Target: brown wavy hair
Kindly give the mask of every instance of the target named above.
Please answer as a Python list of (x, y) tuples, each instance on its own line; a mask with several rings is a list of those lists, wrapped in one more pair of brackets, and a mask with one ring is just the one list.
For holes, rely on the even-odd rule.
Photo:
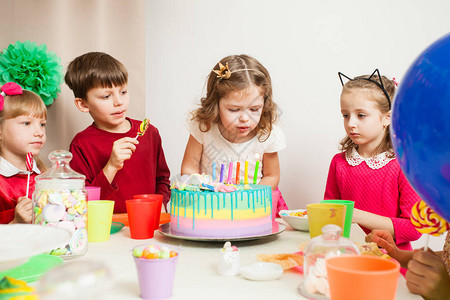
[(110, 88), (114, 86), (124, 86), (128, 81), (128, 72), (124, 65), (119, 61), (110, 55), (102, 52), (89, 52), (76, 58), (69, 64), (64, 78), (66, 83), (73, 92), (76, 98), (87, 100), (86, 96), (89, 90), (93, 88)]
[[(212, 71), (219, 70), (219, 63), (217, 63), (208, 75), (207, 84), (207, 92), (206, 97), (201, 98), (200, 107), (192, 112), (192, 120), (198, 121), (200, 131), (205, 132), (209, 131), (213, 123), (218, 124), (220, 120), (219, 111), (219, 103), (220, 99), (229, 93), (246, 89), (253, 85), (259, 88), (263, 94), (264, 103), (260, 121), (254, 130), (259, 139), (265, 140), (269, 137), (272, 130), (272, 126), (278, 117), (277, 110), (277, 105), (273, 102), (271, 78), (267, 70), (259, 61), (252, 57), (247, 55), (231, 55), (219, 60), (224, 67), (227, 63), (232, 75), (227, 79), (218, 78), (217, 74)], [(236, 72), (233, 71), (240, 70)]]
[[(15, 95), (6, 95), (4, 98), (4, 109), (0, 113), (0, 128), (4, 125), (5, 120), (15, 118), (21, 116), (30, 116), (38, 118), (47, 119), (47, 110), (45, 105), (42, 99), (35, 93), (31, 91), (27, 90), (23, 90), (23, 94)], [(45, 171), (46, 167), (42, 160), (37, 156), (33, 156), (36, 162), (38, 167), (41, 171)], [(2, 150), (0, 147), (0, 155), (2, 154)]]
[[(349, 80), (343, 87), (341, 95), (353, 89), (365, 89), (371, 91), (371, 96), (370, 100), (375, 102), (380, 112), (384, 114), (390, 112), (390, 106), (389, 101), (381, 88), (376, 84), (366, 79), (370, 77), (369, 75), (357, 76), (353, 80)], [(390, 158), (395, 156), (390, 135), (390, 125), (388, 125), (385, 131), (384, 138), (376, 150), (375, 156), (376, 155), (387, 151)], [(396, 86), (394, 80), (391, 80), (384, 76), (380, 76), (385, 89), (389, 96), (392, 103), (395, 93), (395, 88)], [(351, 150), (358, 147), (347, 134), (340, 142), (340, 149), (343, 153)], [(372, 75), (371, 80), (379, 83), (380, 79), (378, 75)]]

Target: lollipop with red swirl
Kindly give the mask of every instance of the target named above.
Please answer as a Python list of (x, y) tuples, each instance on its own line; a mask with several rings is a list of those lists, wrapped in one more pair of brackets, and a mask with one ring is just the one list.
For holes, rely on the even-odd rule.
[(27, 183), (26, 192), (26, 198), (28, 198), (29, 191), (30, 175), (33, 169), (33, 165), (34, 163), (33, 158), (33, 154), (30, 152), (28, 152), (26, 156), (26, 166), (28, 173)]
[(136, 140), (139, 136), (143, 136), (148, 128), (150, 124), (150, 120), (147, 118), (145, 118), (141, 123), (139, 127), (139, 131), (138, 131), (136, 136), (135, 138)]
[(411, 222), (415, 227), (417, 231), (427, 234), (427, 238), (425, 248), (426, 252), (428, 245), (429, 235), (439, 236), (450, 229), (450, 224), (444, 219), (434, 211), (422, 200), (414, 205), (411, 212)]

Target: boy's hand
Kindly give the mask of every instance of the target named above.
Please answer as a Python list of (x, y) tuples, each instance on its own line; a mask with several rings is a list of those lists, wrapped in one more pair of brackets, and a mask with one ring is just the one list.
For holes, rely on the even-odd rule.
[(21, 198), (18, 198), (17, 204), (15, 208), (15, 215), (14, 220), (10, 223), (31, 223), (32, 219), (32, 200), (28, 198), (24, 197), (19, 197)]
[(408, 270), (406, 274), (407, 286), (411, 292), (422, 296), (426, 299), (447, 299), (450, 294), (450, 277), (443, 262), (439, 256), (429, 249), (428, 252), (422, 251), (418, 251), (414, 253), (413, 257), (408, 264)]
[(105, 175), (110, 183), (112, 181), (116, 173), (121, 169), (122, 169), (125, 161), (131, 158), (132, 154), (136, 149), (136, 145), (140, 143), (135, 138), (126, 137), (115, 141), (113, 146), (109, 160), (103, 170)]

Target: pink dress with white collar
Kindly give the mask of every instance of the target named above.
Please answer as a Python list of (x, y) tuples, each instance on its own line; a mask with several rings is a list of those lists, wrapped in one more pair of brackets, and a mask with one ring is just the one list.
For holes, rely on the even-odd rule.
[[(410, 242), (418, 239), (421, 235), (410, 222), (410, 215), (412, 207), (420, 198), (410, 185), (403, 173), (395, 157), (388, 157), (386, 152), (380, 154), (376, 156), (366, 159), (360, 156), (356, 150), (353, 150), (351, 154), (339, 153), (334, 156), (330, 165), (324, 199), (336, 199), (351, 200), (355, 202), (355, 208), (372, 213), (390, 218), (393, 224), (397, 246), (401, 249), (408, 250), (412, 250)], [(368, 234), (371, 230), (360, 226)]]

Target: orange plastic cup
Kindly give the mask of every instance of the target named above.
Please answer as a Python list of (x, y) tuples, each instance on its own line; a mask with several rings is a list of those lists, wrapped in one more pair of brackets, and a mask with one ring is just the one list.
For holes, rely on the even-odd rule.
[(128, 214), (129, 225), (130, 229), (130, 234), (132, 239), (148, 239), (153, 238), (155, 227), (155, 221), (158, 215), (159, 217), (158, 206), (158, 202), (150, 199), (131, 199), (126, 201), (126, 206)]
[(382, 299), (386, 300), (395, 299), (400, 267), (399, 263), (393, 260), (383, 258), (374, 256), (363, 256), (352, 255), (348, 256), (343, 256), (333, 257), (326, 259), (326, 264), (328, 279), (330, 290), (330, 299), (335, 300), (357, 300), (361, 299), (370, 300), (377, 300)]
[(153, 201), (156, 201), (158, 204), (158, 208), (157, 219), (156, 217), (154, 228), (155, 230), (159, 228), (159, 226), (161, 211), (162, 207), (163, 195), (159, 194), (138, 194), (140, 195), (135, 195), (134, 194), (133, 199), (145, 199)]

